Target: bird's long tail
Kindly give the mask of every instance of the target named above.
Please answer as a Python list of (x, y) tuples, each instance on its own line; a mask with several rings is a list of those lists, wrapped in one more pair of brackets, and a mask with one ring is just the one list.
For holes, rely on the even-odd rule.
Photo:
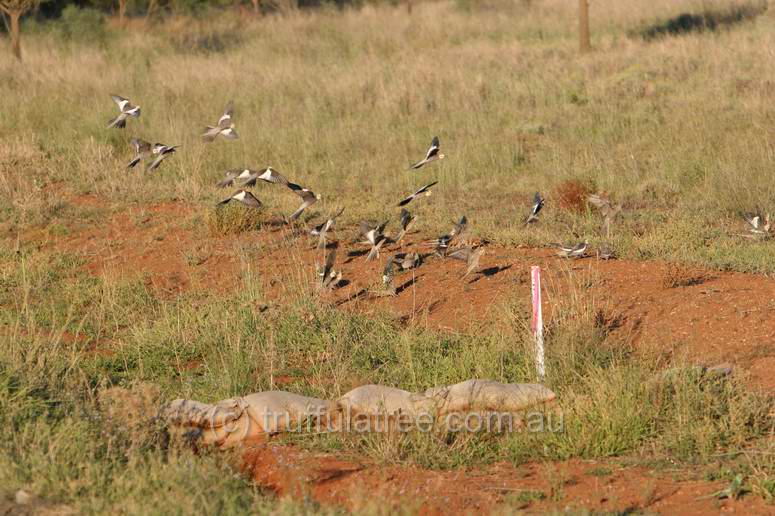
[(106, 128), (108, 129), (113, 128), (117, 128), (122, 129), (126, 127), (126, 114), (121, 113), (114, 119), (110, 120)]

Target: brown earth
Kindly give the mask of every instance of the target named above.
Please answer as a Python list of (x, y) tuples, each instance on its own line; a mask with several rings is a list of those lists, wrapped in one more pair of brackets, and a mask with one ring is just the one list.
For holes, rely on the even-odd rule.
[[(341, 244), (337, 264), (350, 284), (325, 296), (343, 309), (367, 313), (387, 310), (405, 322), (450, 331), (463, 331), (484, 318), (496, 316), (503, 300), (515, 299), (527, 310), (529, 299), (529, 266), (540, 265), (544, 273), (544, 302), (548, 308), (561, 296), (588, 295), (609, 317), (618, 321), (619, 337), (628, 338), (647, 353), (682, 354), (702, 364), (730, 363), (758, 389), (772, 392), (775, 387), (775, 316), (775, 280), (764, 276), (701, 270), (681, 271), (664, 263), (589, 258), (571, 262), (557, 258), (551, 250), (489, 247), (481, 262), (480, 272), (462, 281), (463, 262), (429, 257), (418, 270), (396, 276), (399, 293), (393, 297), (375, 297), (367, 289), (380, 281), (384, 257), (398, 250), (390, 247), (382, 253), (382, 259), (369, 263), (364, 256), (346, 256), (365, 247), (347, 242), (355, 233), (348, 228), (337, 231)], [(308, 495), (318, 502), (357, 509), (374, 500), (412, 500), (423, 514), (494, 511), (505, 500), (518, 498), (523, 490), (541, 491), (548, 497), (524, 505), (533, 511), (572, 507), (609, 511), (645, 509), (666, 513), (697, 514), (739, 511), (749, 514), (774, 513), (760, 499), (749, 496), (741, 500), (696, 499), (725, 487), (721, 483), (692, 480), (691, 472), (669, 471), (579, 461), (519, 466), (497, 464), (490, 467), (439, 472), (404, 466), (373, 465), (358, 459), (347, 460), (306, 452), (290, 447), (263, 444), (246, 450), (243, 462), (257, 483), (284, 495)], [(43, 227), (20, 237), (20, 245), (34, 245), (53, 252), (70, 251), (81, 255), (90, 274), (120, 278), (141, 277), (162, 296), (170, 297), (193, 288), (229, 292), (248, 278), (261, 282), (269, 303), (283, 303), (283, 297), (311, 283), (315, 262), (324, 260), (307, 236), (281, 227), (224, 237), (212, 237), (202, 223), (191, 223), (196, 209), (178, 201), (113, 211), (107, 219), (74, 227), (62, 237)], [(415, 233), (407, 238), (403, 250), (416, 250), (424, 239)], [(83, 196), (70, 200), (76, 205), (101, 205), (95, 197)], [(610, 475), (598, 476), (588, 472), (602, 465), (613, 470)]]
[(644, 511), (668, 514), (703, 515), (730, 512), (749, 514), (773, 514), (773, 508), (759, 499), (718, 499), (709, 495), (724, 488), (724, 483), (690, 480), (688, 472), (672, 469), (657, 472), (641, 467), (627, 467), (612, 462), (575, 460), (558, 463), (530, 463), (515, 467), (508, 463), (497, 463), (485, 468), (431, 471), (413, 467), (386, 465), (378, 466), (358, 460), (305, 452), (284, 446), (257, 444), (243, 452), (243, 468), (260, 485), (278, 494), (358, 511), (379, 506), (386, 514), (390, 508), (404, 507), (426, 515), (488, 513), (518, 509), (540, 514), (552, 510), (578, 509), (622, 513)]

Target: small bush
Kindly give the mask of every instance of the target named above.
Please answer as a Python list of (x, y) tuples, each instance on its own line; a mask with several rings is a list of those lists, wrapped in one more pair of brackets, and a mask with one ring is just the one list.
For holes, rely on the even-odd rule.
[(206, 218), (206, 225), (211, 236), (223, 236), (231, 234), (237, 234), (257, 229), (261, 226), (263, 215), (259, 210), (251, 209), (247, 209), (241, 206), (226, 206), (224, 207), (219, 207), (214, 210), (209, 212)]
[(586, 207), (586, 201), (587, 197), (594, 189), (588, 185), (576, 180), (568, 180), (560, 183), (555, 187), (553, 196), (556, 200), (556, 204), (563, 210), (580, 213), (584, 211)]

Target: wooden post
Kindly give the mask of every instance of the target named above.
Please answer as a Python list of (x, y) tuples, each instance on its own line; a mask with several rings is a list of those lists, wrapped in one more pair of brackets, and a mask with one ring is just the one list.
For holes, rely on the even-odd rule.
[(579, 0), (579, 49), (580, 53), (585, 53), (591, 51), (590, 31), (589, 22), (589, 0)]

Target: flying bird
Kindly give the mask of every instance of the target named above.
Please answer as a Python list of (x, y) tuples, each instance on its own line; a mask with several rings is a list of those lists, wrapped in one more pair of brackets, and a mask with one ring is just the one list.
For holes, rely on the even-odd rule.
[(145, 160), (151, 157), (152, 153), (152, 145), (148, 142), (138, 138), (132, 138), (130, 141), (130, 145), (135, 149), (135, 155), (132, 159), (127, 166), (127, 168), (134, 168), (140, 161)]
[(117, 128), (122, 129), (126, 127), (126, 122), (129, 117), (136, 118), (140, 116), (141, 111), (139, 106), (133, 105), (127, 98), (112, 94), (111, 97), (118, 106), (120, 113), (115, 119), (110, 120), (107, 126), (108, 129), (113, 128)]
[(610, 225), (622, 209), (621, 204), (613, 205), (608, 197), (604, 194), (592, 194), (587, 197), (587, 201), (591, 204), (596, 207), (604, 219), (604, 227), (606, 232), (606, 236), (610, 238)]
[(573, 246), (568, 245), (556, 244), (555, 245), (558, 249), (558, 256), (565, 258), (581, 258), (586, 256), (586, 252), (588, 248), (588, 241), (584, 240), (586, 241), (580, 243)]
[(259, 209), (263, 206), (261, 202), (250, 192), (245, 190), (238, 190), (230, 196), (220, 201), (217, 205), (224, 205), (232, 201), (237, 201), (244, 205), (255, 209)]
[(276, 170), (271, 167), (268, 167), (256, 173), (254, 178), (249, 179), (246, 184), (251, 182), (250, 187), (256, 184), (257, 180), (261, 180), (268, 183), (285, 185), (289, 185), (288, 180), (281, 174)]
[(531, 213), (524, 223), (527, 225), (538, 221), (538, 214), (542, 209), (544, 205), (544, 200), (538, 191), (534, 196), (532, 209)]
[(398, 207), (402, 207), (408, 204), (417, 197), (423, 194), (426, 196), (430, 196), (431, 194), (430, 188), (437, 184), (438, 180), (424, 186), (409, 196), (398, 203)]
[(466, 246), (452, 252), (447, 255), (450, 258), (466, 261), (467, 265), (466, 271), (461, 278), (467, 277), (472, 272), (479, 267), (479, 262), (481, 257), (485, 251), (485, 247), (481, 246), (474, 248)]
[(749, 229), (750, 235), (743, 235), (749, 238), (760, 238), (769, 236), (771, 228), (770, 219), (770, 215), (766, 214), (763, 221), (759, 215), (754, 216), (751, 218), (745, 217), (746, 222), (750, 225)]
[(360, 232), (372, 247), (367, 257), (367, 261), (371, 261), (379, 256), (379, 251), (386, 240), (384, 233), (384, 230), (389, 221), (382, 222), (382, 224), (374, 225), (364, 221), (360, 223)]
[(449, 235), (453, 237), (459, 242), (455, 245), (467, 245), (470, 233), (470, 226), (469, 228), (467, 217), (464, 215), (454, 226)]
[(411, 166), (411, 169), (418, 169), (431, 162), (445, 158), (444, 154), (440, 153), (440, 149), (439, 140), (438, 136), (434, 136), (431, 145), (426, 154), (425, 158)]
[(416, 217), (411, 214), (406, 208), (402, 208), (400, 215), (400, 226), (401, 228), (396, 238), (395, 242), (398, 243), (401, 241), (411, 226), (415, 221)]
[(322, 249), (326, 247), (328, 231), (332, 228), (334, 224), (336, 219), (344, 212), (344, 206), (334, 215), (329, 217), (326, 221), (314, 227), (310, 231), (310, 235), (319, 237), (317, 247), (318, 249)]
[(175, 153), (178, 146), (169, 146), (159, 143), (155, 143), (152, 148), (151, 153), (156, 156), (152, 163), (148, 167), (148, 171), (152, 171), (159, 167), (162, 161), (172, 154)]
[(232, 118), (233, 116), (233, 102), (229, 101), (223, 113), (215, 127), (211, 126), (206, 126), (206, 130), (202, 135), (202, 139), (206, 142), (212, 142), (220, 135), (227, 139), (237, 139), (238, 135), (234, 128), (235, 126)]
[(287, 222), (292, 222), (299, 218), (303, 211), (317, 202), (321, 197), (308, 189), (293, 183), (288, 182), (286, 186), (302, 198), (302, 204), (298, 209), (288, 217)]
[(255, 176), (256, 172), (253, 170), (245, 168), (247, 169), (231, 169), (226, 172), (223, 179), (216, 184), (216, 187), (223, 188), (230, 186), (236, 186), (239, 182), (244, 186), (246, 181)]

